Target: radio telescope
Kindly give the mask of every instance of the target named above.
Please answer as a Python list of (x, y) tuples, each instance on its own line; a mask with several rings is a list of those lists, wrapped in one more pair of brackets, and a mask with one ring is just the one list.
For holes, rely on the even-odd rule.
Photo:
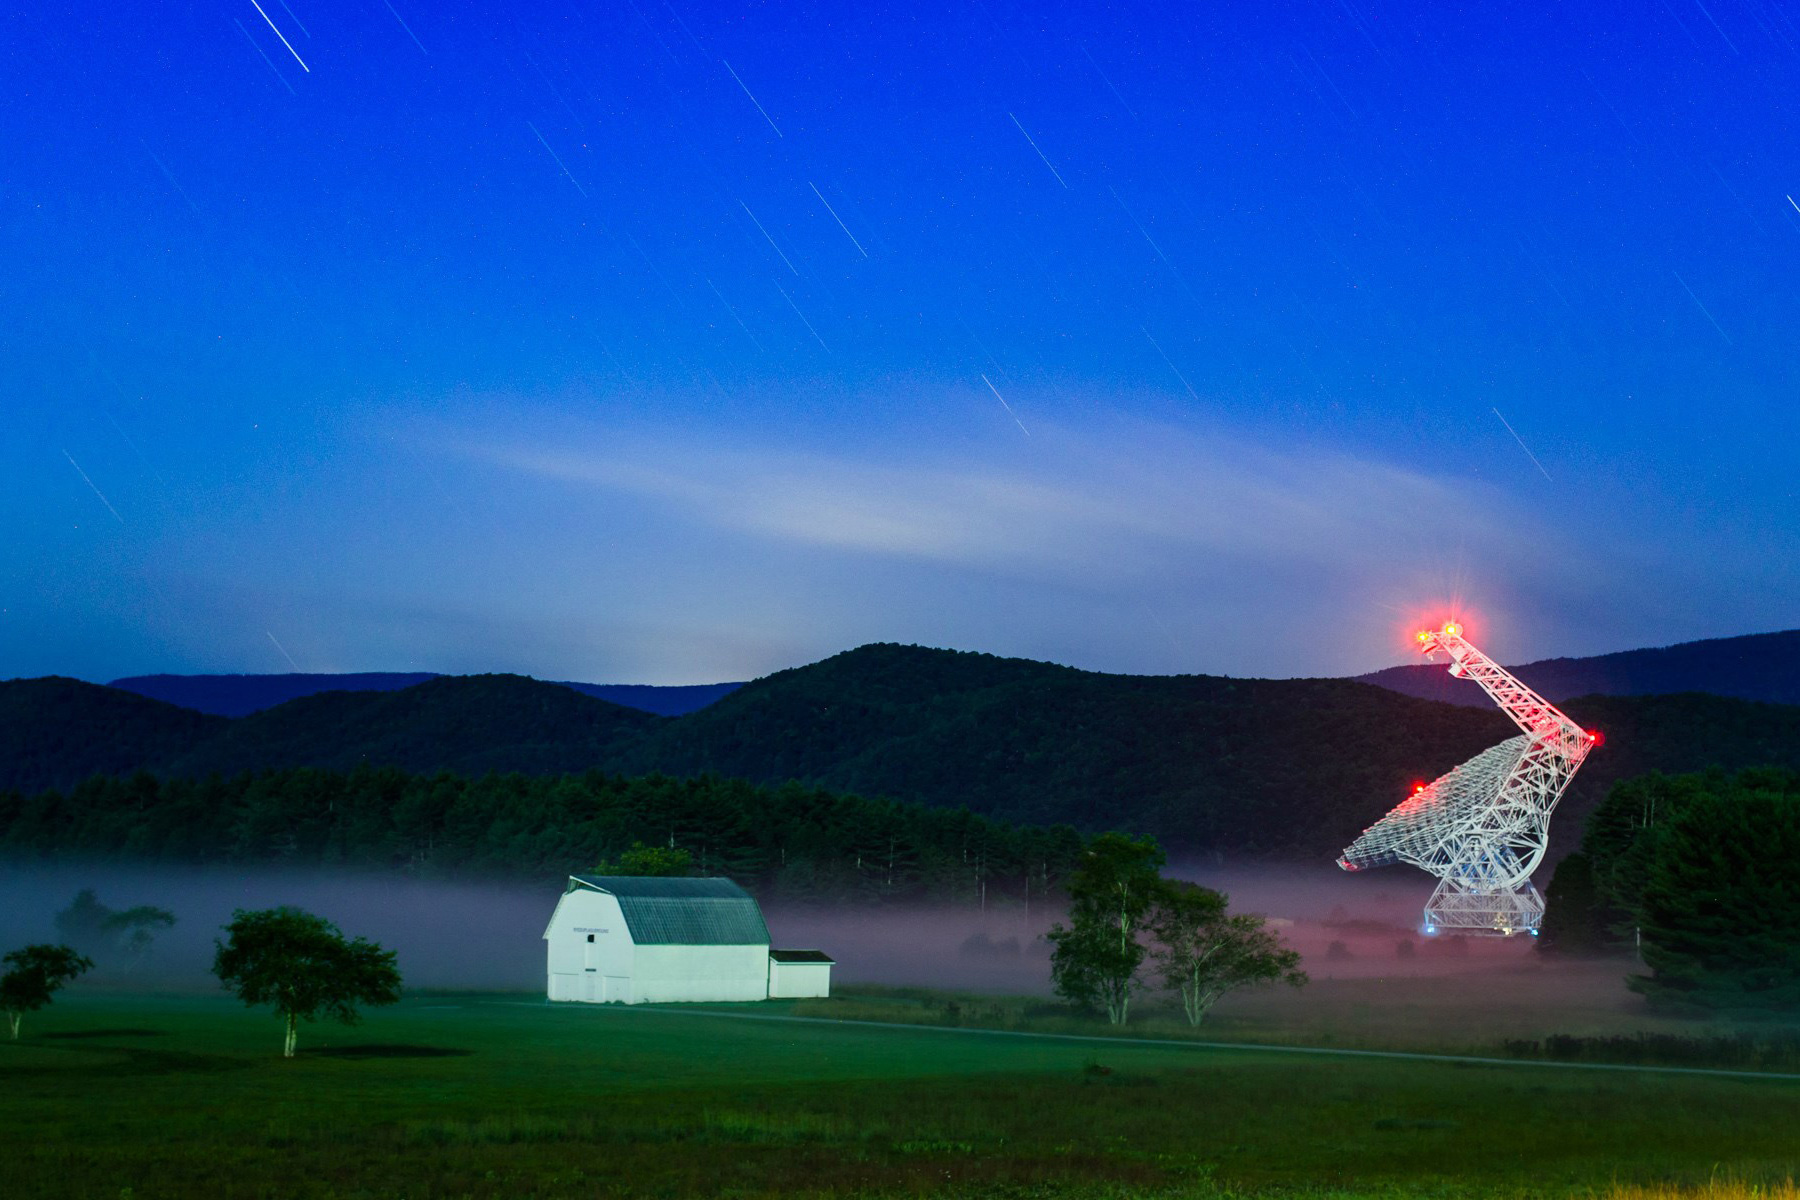
[(1476, 682), (1524, 732), (1483, 752), (1424, 786), (1366, 831), (1337, 860), (1341, 868), (1352, 872), (1405, 861), (1441, 879), (1425, 908), (1425, 932), (1443, 929), (1498, 934), (1537, 933), (1545, 902), (1529, 879), (1545, 854), (1551, 812), (1600, 735), (1583, 730), (1468, 642), (1459, 623), (1416, 635), (1422, 653), (1442, 652), (1450, 659), (1449, 674)]

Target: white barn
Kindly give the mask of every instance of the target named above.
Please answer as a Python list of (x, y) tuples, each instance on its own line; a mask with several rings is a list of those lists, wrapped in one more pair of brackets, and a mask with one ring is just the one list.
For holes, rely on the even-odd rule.
[(828, 996), (831, 959), (817, 951), (772, 950), (768, 929), (755, 899), (729, 879), (572, 875), (544, 934), (547, 945), (547, 995), (551, 1001), (634, 1004), (679, 1001), (758, 1001), (772, 996)]

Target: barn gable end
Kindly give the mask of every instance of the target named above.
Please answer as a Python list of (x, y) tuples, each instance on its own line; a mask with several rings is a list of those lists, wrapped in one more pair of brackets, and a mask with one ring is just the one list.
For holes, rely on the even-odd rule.
[(769, 933), (756, 900), (729, 879), (573, 875), (546, 931), (549, 999), (555, 1000), (632, 1003), (761, 1000), (769, 997)]

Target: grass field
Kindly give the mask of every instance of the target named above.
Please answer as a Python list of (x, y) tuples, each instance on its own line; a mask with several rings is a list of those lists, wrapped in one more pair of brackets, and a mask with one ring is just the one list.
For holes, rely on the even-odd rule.
[[(744, 1195), (1199, 1196), (1666, 1196), (1719, 1179), (1780, 1184), (1800, 1165), (1800, 1081), (1343, 1058), (1059, 1039), (1014, 1034), (745, 1019), (717, 1012), (550, 1006), (530, 996), (415, 996), (351, 1029), (328, 1025), (303, 1028), (300, 1059), (281, 1061), (275, 1019), (215, 997), (127, 997), (75, 991), (29, 1021), (19, 1043), (0, 1043), (0, 1195), (11, 1197), (503, 1197)], [(879, 999), (865, 993), (836, 1010), (853, 1015)], [(781, 1016), (780, 1005), (748, 1005), (736, 1011)]]

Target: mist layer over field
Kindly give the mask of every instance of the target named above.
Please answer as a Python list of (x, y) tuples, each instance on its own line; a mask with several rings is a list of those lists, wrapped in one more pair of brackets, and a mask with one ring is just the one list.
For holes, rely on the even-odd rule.
[[(387, 875), (259, 868), (178, 869), (114, 864), (11, 865), (0, 872), (0, 947), (57, 939), (53, 918), (85, 886), (113, 910), (147, 903), (173, 911), (179, 923), (158, 936), (152, 952), (133, 966), (104, 962), (93, 983), (207, 987), (214, 938), (235, 909), (295, 905), (329, 918), (351, 936), (365, 936), (396, 952), (408, 986), (537, 989), (543, 985), (543, 931), (561, 891), (557, 880), (539, 886), (451, 882)], [(1206, 867), (1188, 864), (1172, 872), (1228, 892), (1235, 909), (1265, 914), (1302, 955), (1315, 978), (1401, 977), (1531, 965), (1537, 961), (1528, 939), (1420, 937), (1416, 928), (1430, 881), (1413, 873), (1348, 876), (1332, 868)], [(1038, 906), (990, 909), (870, 907), (793, 908), (776, 904), (764, 909), (776, 946), (823, 949), (837, 960), (836, 981), (1048, 994), (1049, 948), (1041, 936), (1062, 913)]]
[(554, 885), (538, 890), (514, 886), (421, 881), (400, 876), (257, 868), (187, 869), (112, 864), (11, 865), (0, 871), (0, 945), (59, 940), (53, 920), (81, 888), (93, 888), (102, 904), (116, 910), (150, 904), (174, 912), (178, 924), (157, 934), (151, 953), (129, 971), (105, 960), (93, 983), (207, 987), (214, 942), (234, 910), (293, 905), (326, 917), (351, 936), (364, 936), (396, 951), (407, 986), (498, 988), (541, 986), (543, 969), (542, 933), (558, 894)]

